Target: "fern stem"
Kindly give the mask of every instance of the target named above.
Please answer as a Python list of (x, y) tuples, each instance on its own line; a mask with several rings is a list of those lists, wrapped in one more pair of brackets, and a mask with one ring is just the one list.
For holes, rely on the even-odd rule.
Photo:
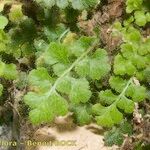
[(132, 82), (132, 78), (133, 80), (132, 76), (129, 81), (127, 83), (125, 87), (121, 93), (118, 97), (117, 100), (112, 104), (117, 104), (117, 103), (125, 94), (125, 93)]
[(96, 41), (92, 44), (93, 45), (86, 50), (88, 51), (86, 51), (76, 60), (75, 61), (69, 68), (65, 71), (64, 72), (55, 82), (48, 93), (47, 94), (48, 97), (55, 91), (56, 87), (58, 84), (62, 79), (64, 77), (79, 63), (85, 56), (97, 46), (99, 41), (98, 40), (94, 40)]

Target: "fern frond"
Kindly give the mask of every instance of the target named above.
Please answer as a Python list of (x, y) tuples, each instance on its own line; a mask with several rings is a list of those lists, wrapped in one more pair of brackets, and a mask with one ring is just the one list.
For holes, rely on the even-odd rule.
[[(120, 110), (120, 109), (124, 111), (126, 113), (132, 113), (134, 109), (134, 102), (138, 102), (144, 100), (146, 97), (146, 88), (143, 88), (145, 87), (139, 85), (135, 85), (132, 78), (128, 81), (125, 80), (125, 82), (122, 78), (116, 77), (111, 77), (110, 80), (110, 85), (112, 88), (112, 89), (116, 90), (116, 92), (120, 93), (119, 95), (113, 94), (113, 92), (111, 90), (101, 91), (99, 95), (100, 101), (100, 103), (93, 106), (93, 113), (98, 124), (104, 126), (110, 127), (115, 125), (116, 124), (120, 123), (123, 118), (123, 114)], [(101, 105), (101, 103), (109, 106), (106, 107)]]
[[(56, 43), (52, 42), (49, 47), (45, 52), (42, 57), (44, 62), (49, 66), (50, 66), (53, 71), (53, 76), (57, 76), (54, 78), (50, 77), (46, 68), (41, 67), (31, 71), (29, 75), (29, 84), (33, 92), (29, 92), (24, 98), (26, 104), (30, 106), (31, 110), (30, 113), (30, 117), (33, 123), (39, 123), (51, 121), (58, 115), (65, 115), (67, 112), (69, 104), (77, 105), (81, 104), (85, 104), (89, 101), (92, 94), (90, 87), (89, 82), (86, 78), (86, 76), (91, 77), (92, 79), (99, 79), (107, 74), (110, 70), (110, 66), (108, 60), (106, 51), (101, 49), (96, 50), (92, 57), (90, 52), (96, 47), (98, 43), (97, 39), (93, 40), (93, 38), (87, 37), (83, 37), (76, 41), (67, 45), (63, 43)], [(86, 75), (85, 77), (81, 76), (80, 78), (81, 72), (78, 70), (77, 72), (77, 66), (79, 69), (81, 62), (88, 58), (88, 59), (92, 63), (94, 62), (95, 67), (94, 78), (93, 77), (91, 72), (91, 68), (87, 69)], [(83, 117), (80, 118), (76, 112), (77, 120), (81, 123), (86, 122), (90, 119), (90, 115), (88, 118), (84, 117), (83, 119), (85, 113), (87, 117), (86, 111), (81, 111)], [(77, 56), (73, 49), (77, 49), (79, 52)], [(80, 75), (72, 76), (75, 71)], [(101, 62), (101, 66), (97, 65)], [(55, 111), (59, 108), (59, 112)], [(89, 41), (87, 44), (87, 40)], [(83, 68), (85, 71), (84, 67)]]

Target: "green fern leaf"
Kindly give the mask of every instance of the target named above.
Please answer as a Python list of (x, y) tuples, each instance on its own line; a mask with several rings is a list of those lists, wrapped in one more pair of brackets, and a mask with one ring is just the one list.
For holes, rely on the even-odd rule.
[(81, 103), (79, 102), (85, 103), (90, 99), (91, 95), (91, 93), (88, 81), (87, 80), (83, 78), (79, 79), (75, 79), (71, 77), (66, 77), (62, 79), (58, 85), (57, 88), (58, 91), (64, 93), (68, 95), (71, 102), (77, 104)]
[(93, 56), (89, 58), (90, 57), (88, 57), (84, 59), (77, 65), (75, 69), (78, 74), (82, 77), (84, 77), (88, 76), (92, 79), (96, 79), (98, 80), (105, 76), (110, 70), (110, 65), (108, 63), (108, 59), (106, 51), (102, 49), (98, 49), (93, 55)]
[(52, 41), (49, 47), (41, 57), (37, 60), (38, 62), (37, 61), (38, 66), (42, 65), (40, 61), (39, 63), (39, 61), (42, 57), (44, 61), (43, 63), (45, 62), (46, 64), (54, 66), (53, 67), (53, 69), (56, 75), (58, 75), (58, 76), (69, 67), (69, 51), (67, 47), (65, 45), (53, 42)]
[(89, 124), (91, 121), (92, 120), (91, 109), (88, 105), (80, 105), (78, 106), (74, 105), (72, 109), (74, 110), (72, 110), (74, 113), (75, 119), (78, 124), (81, 125)]
[(29, 105), (32, 109), (29, 114), (29, 117), (33, 124), (37, 124), (42, 123), (54, 121), (52, 120), (57, 116), (64, 116), (68, 111), (68, 104), (66, 100), (56, 93), (52, 93), (50, 97), (45, 93), (45, 95), (39, 95), (35, 93), (31, 93), (31, 92), (24, 97), (25, 103)]
[(0, 29), (4, 29), (5, 27), (8, 23), (8, 19), (5, 17), (0, 15)]
[(127, 96), (123, 96), (117, 103), (117, 107), (123, 110), (124, 110), (125, 113), (132, 113), (134, 109), (134, 102), (126, 97)]
[(50, 89), (52, 81), (52, 79), (49, 75), (46, 69), (44, 68), (38, 68), (37, 70), (33, 70), (29, 73), (28, 80), (29, 83), (31, 87), (32, 86), (39, 89), (36, 89), (41, 92), (46, 91), (49, 89)]
[(123, 117), (122, 113), (120, 113), (115, 105), (112, 105), (108, 107), (105, 107), (100, 104), (97, 104), (93, 106), (93, 112), (96, 112), (96, 116), (95, 118), (97, 122), (98, 125), (107, 126), (105, 127), (110, 127), (114, 125), (115, 124), (120, 123), (123, 118)]
[(69, 53), (68, 49), (64, 46), (61, 44), (56, 43), (52, 42), (49, 47), (45, 54), (44, 55), (44, 56), (46, 60), (47, 64), (53, 65), (53, 64), (61, 62), (65, 64), (69, 63), (68, 57)]
[[(135, 67), (139, 69), (142, 69), (146, 67), (148, 62), (147, 57), (139, 55), (138, 52), (139, 47), (138, 47), (134, 45), (129, 44), (125, 43), (127, 44), (122, 44), (121, 47), (121, 51), (124, 57), (132, 62)], [(145, 48), (146, 48), (143, 43), (143, 47), (144, 46), (142, 50)], [(142, 46), (141, 47), (142, 49)], [(140, 50), (141, 52), (141, 49)]]
[(59, 24), (54, 28), (52, 28), (44, 27), (44, 33), (46, 36), (49, 42), (57, 41), (61, 35), (65, 32), (66, 28), (64, 24)]
[(4, 78), (9, 80), (13, 80), (17, 78), (17, 73), (18, 75), (16, 68), (17, 67), (13, 64), (6, 64), (1, 61), (0, 62), (0, 76)]
[(141, 102), (141, 101), (145, 100), (146, 96), (146, 88), (142, 86), (138, 85), (132, 85), (134, 84), (130, 85), (128, 89), (126, 94), (131, 97), (132, 97), (133, 101), (137, 102)]
[(127, 81), (122, 79), (123, 78), (112, 76), (111, 76), (109, 80), (109, 85), (110, 83), (111, 88), (120, 93), (121, 93), (122, 89), (123, 90), (127, 83)]
[(127, 0), (126, 2), (127, 8), (126, 9), (127, 13), (131, 13), (132, 11), (140, 9), (142, 6), (143, 0)]
[(135, 71), (136, 73), (136, 68), (131, 61), (125, 59), (119, 54), (115, 57), (114, 64), (114, 73), (117, 75), (123, 75), (127, 74), (130, 75), (134, 75)]
[(140, 26), (145, 26), (145, 25), (147, 22), (146, 13), (145, 15), (144, 11), (136, 11), (134, 14), (136, 24)]
[(95, 38), (93, 37), (86, 37), (84, 36), (79, 39), (71, 43), (71, 46), (70, 44), (69, 48), (74, 55), (78, 57), (87, 50), (90, 46), (95, 40)]
[(109, 104), (109, 105), (116, 101), (117, 97), (117, 95), (114, 95), (112, 91), (110, 90), (104, 90), (106, 91), (101, 91), (99, 94), (100, 102), (102, 103)]

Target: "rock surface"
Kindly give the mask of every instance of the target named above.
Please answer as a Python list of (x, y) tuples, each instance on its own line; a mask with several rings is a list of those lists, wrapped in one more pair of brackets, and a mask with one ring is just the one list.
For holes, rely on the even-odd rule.
[[(113, 147), (109, 148), (104, 145), (103, 136), (101, 135), (103, 132), (103, 130), (99, 127), (95, 125), (90, 125), (81, 127), (77, 126), (76, 128), (71, 131), (72, 130), (61, 131), (56, 127), (50, 127), (52, 128), (45, 127), (36, 131), (35, 136), (37, 141), (41, 141), (43, 139), (43, 141), (46, 140), (48, 140), (48, 137), (54, 140), (54, 141), (58, 140), (59, 141), (66, 141), (70, 140), (75, 142), (71, 144), (76, 144), (73, 146), (45, 146), (41, 145), (36, 147), (37, 150), (117, 150), (117, 147)], [(47, 139), (45, 139), (42, 137), (46, 137), (46, 136), (47, 133)]]

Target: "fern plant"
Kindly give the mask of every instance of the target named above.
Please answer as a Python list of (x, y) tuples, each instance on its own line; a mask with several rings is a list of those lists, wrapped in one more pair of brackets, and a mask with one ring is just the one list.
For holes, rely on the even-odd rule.
[[(34, 124), (45, 122), (49, 122), (53, 120), (55, 116), (61, 115), (65, 115), (68, 111), (72, 104), (73, 105), (84, 104), (88, 103), (92, 94), (90, 87), (89, 79), (93, 80), (100, 79), (106, 75), (110, 70), (110, 64), (108, 63), (108, 59), (106, 51), (102, 49), (95, 49), (98, 43), (97, 39), (90, 37), (82, 37), (78, 40), (74, 40), (71, 42), (66, 44), (62, 43), (51, 42), (49, 46), (45, 51), (43, 55), (38, 58), (37, 63), (37, 69), (31, 71), (29, 75), (29, 81), (30, 87), (33, 91), (28, 93), (25, 97), (25, 103), (29, 105), (31, 109), (29, 115), (31, 120)], [(48, 68), (53, 72), (50, 77), (48, 72)], [(47, 69), (42, 66), (49, 65)]]
[[(36, 57), (34, 69), (32, 71), (32, 66), (28, 76), (28, 91), (24, 98), (24, 102), (30, 107), (29, 117), (33, 124), (37, 124), (54, 121), (54, 117), (66, 115), (69, 111), (73, 112), (74, 117), (78, 124), (82, 125), (87, 124), (94, 120), (100, 125), (110, 127), (120, 123), (127, 115), (133, 112), (135, 103), (140, 102), (147, 98), (147, 90), (143, 83), (146, 83), (150, 81), (149, 73), (150, 75), (150, 37), (143, 38), (140, 32), (132, 26), (128, 25), (135, 21), (135, 23), (140, 26), (144, 26), (149, 20), (149, 16), (148, 7), (146, 7), (142, 0), (127, 0), (127, 13), (131, 13), (134, 12), (134, 17), (132, 16), (124, 23), (124, 27), (119, 23), (114, 24), (114, 34), (121, 36), (123, 41), (120, 48), (120, 52), (114, 57), (114, 60), (111, 65), (106, 50), (99, 48), (99, 42), (97, 37), (90, 37), (82, 36), (78, 38), (77, 34), (69, 32), (71, 31), (64, 25), (59, 22), (53, 23), (57, 26), (53, 26), (47, 23), (52, 18), (50, 12), (54, 5), (62, 9), (63, 14), (61, 17), (66, 14), (74, 9), (75, 12), (81, 10), (88, 9), (96, 6), (100, 0), (34, 0), (40, 5), (45, 7), (40, 7), (42, 14), (45, 18), (43, 20), (38, 16), (35, 15), (36, 21), (24, 15), (22, 9), (22, 4), (14, 4), (11, 8), (7, 18), (0, 13), (0, 52), (3, 53), (12, 55), (19, 66), (20, 60), (26, 58), (29, 62), (31, 54)], [(14, 80), (18, 78), (17, 83), (15, 86), (19, 89), (23, 89), (26, 84), (26, 72), (21, 72), (18, 77), (18, 73), (15, 64), (7, 64), (1, 57), (0, 64), (0, 77), (9, 80)], [(102, 82), (102, 79), (110, 77), (109, 82), (107, 86), (92, 90), (95, 81)], [(11, 30), (4, 28), (8, 25), (8, 20), (10, 21)], [(3, 85), (0, 84), (0, 95), (2, 95)], [(71, 18), (71, 17), (64, 20), (67, 22)], [(98, 98), (94, 94), (98, 92)], [(76, 13), (75, 18), (80, 14)], [(36, 24), (37, 20), (41, 23)], [(24, 84), (20, 84), (23, 80)]]
[[(121, 12), (121, 5), (117, 3), (109, 3), (103, 1), (104, 6), (98, 6), (101, 0), (45, 0), (23, 1), (5, 1), (0, 2), (0, 103), (2, 108), (3, 106), (9, 111), (11, 107), (5, 107), (6, 104), (14, 105), (15, 111), (11, 110), (8, 119), (13, 125), (23, 118), (29, 113), (30, 121), (34, 124), (51, 123), (56, 117), (65, 115), (70, 111), (75, 122), (79, 125), (85, 125), (94, 122), (108, 130), (104, 135), (104, 140), (106, 145), (111, 146), (115, 144), (120, 146), (125, 138), (124, 134), (132, 135), (135, 131), (131, 129), (134, 122), (131, 117), (135, 109), (135, 104), (139, 103), (139, 107), (143, 106), (142, 101), (150, 97), (149, 91), (150, 77), (150, 37), (142, 36), (143, 32), (147, 29), (150, 21), (149, 2), (145, 0), (126, 0), (126, 12), (128, 13), (123, 16), (128, 19), (121, 23), (117, 22), (112, 26), (112, 30), (108, 29), (108, 36), (111, 30), (116, 39), (110, 38), (107, 41), (107, 36), (103, 38), (83, 36), (84, 30), (90, 28), (97, 24), (95, 32), (99, 29), (99, 19), (104, 19), (107, 8), (118, 6)], [(118, 41), (118, 37), (123, 40), (119, 47), (113, 51), (111, 56), (107, 55), (107, 50), (100, 48), (100, 43), (99, 38), (108, 42), (111, 40), (115, 45)], [(23, 92), (27, 93), (23, 96), (23, 100), (28, 107), (25, 107), (21, 100)], [(102, 23), (102, 28), (105, 32), (105, 23)], [(8, 118), (6, 113), (3, 118)], [(81, 31), (78, 25), (82, 27)], [(93, 35), (99, 36), (98, 33)], [(96, 7), (96, 10), (91, 9)], [(13, 131), (19, 131), (18, 129)]]
[[(123, 120), (124, 116), (123, 118), (124, 113), (122, 113), (122, 109), (125, 113), (132, 113), (134, 109), (134, 102), (138, 102), (143, 101), (146, 97), (146, 88), (142, 86), (138, 85), (135, 85), (133, 81), (133, 78), (130, 78), (128, 81), (123, 79), (119, 77), (112, 76), (109, 81), (109, 83), (112, 89), (107, 90), (99, 92), (100, 103), (94, 105), (93, 108), (93, 113), (97, 122), (97, 124), (108, 127), (111, 127), (119, 123)], [(104, 106), (107, 105), (106, 107)], [(114, 89), (114, 93), (113, 91)]]

